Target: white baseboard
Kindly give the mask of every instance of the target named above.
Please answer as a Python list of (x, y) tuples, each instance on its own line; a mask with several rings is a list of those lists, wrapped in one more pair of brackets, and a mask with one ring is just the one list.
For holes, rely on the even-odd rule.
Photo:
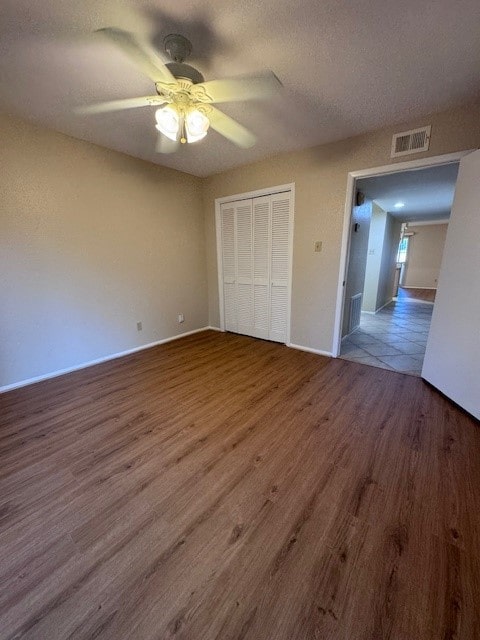
[(0, 387), (0, 394), (39, 382), (93, 366), (105, 362), (119, 358), (144, 350), (189, 336), (209, 329), (216, 330), (220, 330), (213, 327), (208, 326), (186, 332), (137, 347), (120, 352), (63, 369), (24, 380)]
[(391, 303), (393, 300), (393, 298), (390, 298), (387, 302), (380, 307), (374, 311), (371, 311), (363, 310), (360, 312), (365, 313), (370, 315), (374, 315), (376, 314)]
[(356, 331), (360, 328), (360, 325), (359, 325), (356, 327), (351, 331), (347, 334), (343, 336), (342, 335), (341, 341), (345, 340)]
[(332, 353), (327, 351), (315, 349), (308, 347), (292, 343), (288, 343), (287, 346), (294, 349), (307, 352), (329, 357), (333, 357)]
[(427, 287), (423, 286), (399, 285), (399, 288), (410, 289), (416, 289), (435, 290), (436, 292), (437, 288), (438, 287)]
[[(412, 298), (402, 298), (401, 300), (402, 304), (404, 302), (413, 303), (417, 303), (430, 305), (434, 305), (434, 302), (420, 299)], [(398, 297), (396, 300), (398, 301)]]
[(387, 302), (377, 309), (376, 310), (374, 313), (376, 314), (377, 313), (387, 306), (391, 303), (393, 302), (393, 298), (390, 298)]
[(225, 332), (225, 330), (218, 327), (213, 326), (209, 326), (205, 328), (207, 329), (219, 332)]

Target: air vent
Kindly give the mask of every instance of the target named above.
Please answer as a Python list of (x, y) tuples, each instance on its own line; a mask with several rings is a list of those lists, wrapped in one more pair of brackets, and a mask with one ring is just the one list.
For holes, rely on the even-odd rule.
[(350, 304), (349, 327), (349, 333), (351, 333), (355, 330), (360, 327), (361, 314), (362, 300), (363, 294), (359, 293), (351, 297)]
[(429, 147), (431, 126), (427, 126), (421, 128), (399, 133), (394, 135), (392, 141), (391, 158), (427, 151)]

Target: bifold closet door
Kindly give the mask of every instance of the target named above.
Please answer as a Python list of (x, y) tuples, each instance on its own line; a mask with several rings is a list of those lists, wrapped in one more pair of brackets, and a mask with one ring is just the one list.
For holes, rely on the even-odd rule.
[(220, 213), (221, 221), (223, 271), (224, 315), (226, 330), (280, 342), (286, 342), (289, 298), (289, 280), (290, 266), (289, 241), (292, 232), (291, 211), (291, 195), (289, 192), (222, 204)]

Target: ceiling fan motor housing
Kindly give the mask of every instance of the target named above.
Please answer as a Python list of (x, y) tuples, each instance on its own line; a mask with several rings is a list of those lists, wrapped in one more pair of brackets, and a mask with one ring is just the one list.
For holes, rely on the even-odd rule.
[(190, 65), (184, 63), (171, 62), (166, 64), (167, 67), (170, 71), (177, 79), (184, 78), (191, 80), (192, 84), (196, 84), (204, 82), (204, 78), (202, 74), (196, 69)]

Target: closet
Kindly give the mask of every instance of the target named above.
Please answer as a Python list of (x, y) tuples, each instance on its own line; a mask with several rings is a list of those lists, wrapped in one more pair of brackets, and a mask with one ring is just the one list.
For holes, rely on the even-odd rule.
[(221, 267), (220, 287), (223, 294), (223, 309), (224, 329), (230, 331), (284, 343), (288, 341), (288, 329), (290, 300), (291, 246), (293, 228), (292, 191), (285, 191), (280, 193), (225, 202), (220, 205), (218, 232), (220, 236)]

